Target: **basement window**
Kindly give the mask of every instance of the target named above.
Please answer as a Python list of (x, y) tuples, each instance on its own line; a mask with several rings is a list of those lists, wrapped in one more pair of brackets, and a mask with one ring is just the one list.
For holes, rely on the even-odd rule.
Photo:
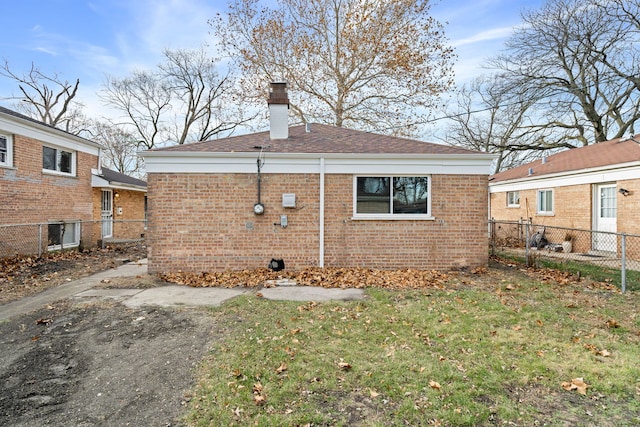
[(52, 251), (67, 248), (78, 247), (80, 242), (80, 222), (52, 222), (48, 224), (48, 250)]
[(431, 219), (431, 207), (430, 190), (431, 180), (429, 176), (357, 176), (354, 180), (354, 218), (361, 219)]

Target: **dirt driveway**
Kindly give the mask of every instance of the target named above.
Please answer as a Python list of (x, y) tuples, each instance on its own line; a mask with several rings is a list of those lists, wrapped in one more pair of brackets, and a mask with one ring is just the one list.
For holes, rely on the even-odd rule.
[(108, 302), (78, 303), (63, 301), (33, 313), (13, 318), (0, 324), (0, 426), (177, 426), (192, 384), (194, 367), (205, 354), (218, 333), (216, 326), (204, 309), (164, 309), (160, 308), (128, 309), (120, 304)]
[[(221, 332), (205, 309), (192, 308), (186, 309), (150, 308), (130, 309), (119, 303), (102, 300), (63, 300), (28, 314), (0, 321), (0, 426), (178, 426), (193, 381), (194, 367), (206, 354), (212, 343)], [(133, 246), (83, 252), (59, 253), (41, 259), (27, 258), (0, 261), (0, 303), (6, 303), (84, 276), (118, 266), (127, 260), (136, 260), (146, 256), (146, 248)], [(148, 277), (119, 278), (104, 286), (144, 288), (160, 285)]]

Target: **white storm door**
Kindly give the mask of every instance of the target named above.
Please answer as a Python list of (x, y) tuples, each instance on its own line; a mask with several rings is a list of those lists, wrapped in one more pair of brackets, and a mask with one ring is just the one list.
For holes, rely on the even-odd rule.
[[(616, 233), (617, 229), (617, 219), (616, 184), (608, 184), (606, 185), (600, 185), (596, 186), (595, 197), (594, 227), (595, 231)], [(617, 251), (617, 236), (613, 234), (593, 233), (593, 250), (615, 252)]]
[(101, 205), (101, 215), (102, 225), (101, 230), (102, 238), (107, 238), (112, 237), (113, 231), (113, 195), (112, 190), (102, 190)]

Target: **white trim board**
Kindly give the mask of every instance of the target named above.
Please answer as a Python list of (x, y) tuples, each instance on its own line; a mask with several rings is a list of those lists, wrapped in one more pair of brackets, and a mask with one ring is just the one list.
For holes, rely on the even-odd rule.
[(579, 171), (581, 172), (562, 176), (552, 175), (507, 182), (489, 183), (489, 193), (497, 193), (511, 191), (519, 191), (546, 188), (554, 188), (566, 186), (597, 184), (625, 180), (636, 179), (640, 178), (640, 165), (622, 168)]

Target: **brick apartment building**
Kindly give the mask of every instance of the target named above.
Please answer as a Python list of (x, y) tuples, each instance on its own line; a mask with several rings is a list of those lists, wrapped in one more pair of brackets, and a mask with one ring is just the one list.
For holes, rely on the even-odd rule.
[(288, 100), (285, 83), (273, 83), (268, 101), (270, 113), (270, 131), (143, 152), (148, 175), (149, 272), (227, 270), (266, 267), (272, 258), (284, 260), (286, 268), (323, 267), (347, 267), (449, 269), (486, 265), (488, 260), (487, 223), (487, 181), (492, 155), (447, 146), (323, 125), (288, 126)]
[[(92, 220), (93, 213), (91, 177), (92, 170), (99, 167), (100, 145), (93, 142), (47, 125), (0, 106), (0, 224), (50, 223), (44, 231), (47, 238), (42, 239), (49, 249), (65, 246), (91, 245), (96, 239), (91, 225), (80, 222)], [(0, 255), (12, 254), (12, 243), (5, 238), (0, 244)], [(21, 240), (32, 242), (36, 247), (21, 251), (37, 253), (38, 236), (22, 235)], [(38, 233), (38, 228), (28, 228), (26, 233)]]
[(20, 254), (36, 254), (63, 248), (95, 246), (102, 239), (116, 236), (122, 239), (140, 238), (144, 230), (146, 182), (100, 167), (99, 161), (101, 145), (58, 129), (0, 106), (0, 226), (10, 225), (15, 227), (3, 227), (3, 232), (0, 236), (0, 258)]

